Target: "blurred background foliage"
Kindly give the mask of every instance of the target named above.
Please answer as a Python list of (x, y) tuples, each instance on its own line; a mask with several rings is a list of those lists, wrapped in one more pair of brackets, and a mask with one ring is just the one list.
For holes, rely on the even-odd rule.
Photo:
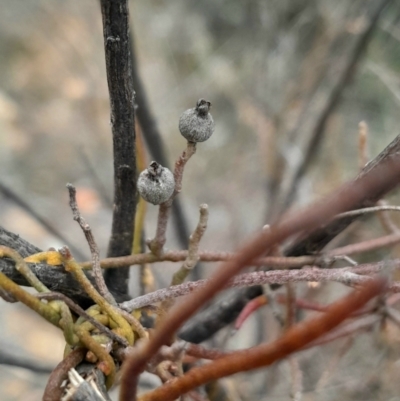
[[(209, 228), (202, 243), (202, 248), (232, 250), (250, 234), (272, 220), (288, 206), (304, 204), (358, 174), (357, 124), (363, 119), (369, 126), (369, 155), (374, 157), (398, 134), (400, 102), (400, 3), (396, 1), (354, 0), (252, 0), (241, 0), (131, 1), (131, 21), (140, 73), (172, 163), (186, 144), (177, 129), (180, 114), (202, 97), (211, 101), (216, 130), (212, 138), (201, 146), (186, 168), (181, 199), (191, 230), (196, 223), (198, 204), (206, 202), (210, 208)], [(0, 182), (9, 187), (49, 221), (89, 258), (87, 245), (68, 208), (66, 182), (77, 185), (80, 209), (91, 225), (104, 257), (110, 232), (112, 189), (112, 146), (101, 20), (99, 5), (92, 1), (16, 0), (2, 3), (0, 20)], [(364, 336), (341, 363), (343, 369), (332, 381), (323, 399), (397, 399), (399, 367), (387, 354), (388, 347), (370, 337)], [(53, 365), (61, 359), (62, 337), (22, 307), (2, 303), (1, 347), (17, 347)], [(0, 197), (0, 223), (41, 248), (64, 245), (3, 193)], [(288, 399), (290, 384), (285, 364), (281, 364), (266, 375), (265, 370), (244, 380), (243, 387), (234, 389), (236, 399), (266, 399), (274, 393), (274, 399)], [(2, 365), (1, 400), (39, 400), (47, 378)], [(304, 362), (305, 398), (322, 398), (322, 393), (312, 392), (327, 358), (311, 350)], [(232, 342), (234, 347), (251, 346), (256, 340), (256, 322), (251, 321)], [(343, 72), (356, 52), (357, 45), (375, 14), (379, 16), (356, 63)], [(157, 208), (149, 205), (146, 227), (148, 237), (154, 232)], [(155, 265), (159, 286), (169, 282), (163, 271), (171, 272), (171, 266)], [(352, 234), (359, 239), (378, 235), (371, 224)], [(270, 326), (262, 338), (272, 338), (274, 321), (266, 312), (260, 312)], [(333, 284), (330, 291), (314, 290), (324, 301), (341, 289)], [(178, 247), (174, 231), (170, 230), (167, 247)], [(385, 375), (379, 375), (376, 366), (385, 366)], [(303, 162), (303, 169), (297, 178), (293, 174)], [(376, 10), (385, 2), (388, 6), (379, 14)], [(296, 191), (284, 197), (295, 182)], [(369, 358), (364, 351), (371, 348), (373, 357)], [(338, 99), (328, 108), (337, 91)]]

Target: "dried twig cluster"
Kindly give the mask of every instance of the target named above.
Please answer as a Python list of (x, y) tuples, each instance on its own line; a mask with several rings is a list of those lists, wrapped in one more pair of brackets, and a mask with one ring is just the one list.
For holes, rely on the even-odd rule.
[[(359, 155), (360, 175), (325, 198), (300, 211), (284, 214), (266, 229), (258, 232), (234, 252), (202, 250), (200, 243), (206, 231), (209, 215), (209, 205), (200, 204), (198, 224), (187, 240), (187, 250), (165, 250), (168, 220), (181, 190), (186, 164), (195, 154), (197, 145), (213, 136), (214, 120), (210, 113), (211, 102), (202, 98), (179, 118), (179, 130), (188, 143), (170, 172), (162, 155), (142, 171), (136, 181), (136, 154), (143, 162), (144, 150), (139, 145), (135, 153), (134, 95), (131, 69), (136, 59), (130, 58), (127, 1), (101, 0), (108, 82), (110, 91), (112, 131), (114, 140), (115, 201), (112, 231), (107, 258), (102, 260), (92, 232), (80, 213), (76, 200), (76, 190), (72, 184), (67, 184), (73, 216), (84, 232), (92, 257), (90, 262), (77, 263), (68, 247), (42, 252), (0, 227), (0, 296), (7, 302), (22, 302), (63, 332), (66, 343), (64, 358), (51, 374), (43, 397), (44, 401), (69, 400), (78, 401), (109, 400), (107, 392), (120, 378), (120, 401), (161, 401), (185, 399), (214, 401), (213, 395), (205, 393), (202, 386), (226, 376), (263, 367), (289, 357), (292, 380), (292, 399), (299, 400), (302, 395), (302, 370), (295, 353), (304, 349), (319, 346), (370, 328), (388, 319), (400, 326), (400, 317), (394, 306), (399, 300), (400, 284), (391, 278), (400, 267), (400, 259), (358, 264), (351, 256), (394, 245), (400, 242), (399, 230), (386, 212), (400, 210), (399, 206), (385, 205), (382, 198), (399, 184), (400, 168), (400, 135), (378, 157), (367, 163), (366, 146), (368, 130), (365, 122), (359, 125)], [(240, 330), (248, 316), (263, 305), (270, 305), (280, 325), (280, 334), (274, 341), (243, 350), (228, 352), (195, 344), (213, 335), (220, 328), (235, 321), (235, 330)], [(130, 299), (127, 284), (130, 265), (151, 265), (163, 261), (181, 262), (169, 286)], [(389, 234), (375, 239), (325, 250), (325, 246), (355, 220), (370, 213), (379, 213), (382, 224)], [(296, 295), (296, 282), (337, 282), (351, 288), (348, 294), (328, 306)], [(158, 219), (154, 237), (147, 241), (148, 252), (132, 253), (132, 248), (139, 249), (146, 207), (136, 207), (136, 189), (145, 201), (158, 206)], [(207, 326), (201, 316), (191, 320), (192, 329), (178, 330), (218, 293), (229, 287), (245, 287), (245, 294), (219, 306), (206, 316)], [(219, 266), (208, 279), (184, 282), (199, 262), (220, 262)], [(146, 394), (137, 394), (139, 377), (145, 371), (157, 375), (163, 384)], [(309, 318), (297, 321), (297, 310), (316, 312)], [(292, 185), (284, 191), (284, 207), (292, 196)], [(153, 327), (145, 327), (143, 315), (153, 316)], [(267, 284), (285, 286), (284, 291), (274, 292)], [(36, 295), (22, 289), (25, 284), (36, 288)], [(332, 267), (338, 260), (345, 261), (349, 267)], [(149, 115), (140, 110), (141, 121), (148, 121)], [(322, 376), (318, 386), (323, 387), (327, 377)], [(254, 270), (242, 273), (242, 269), (250, 267)], [(290, 182), (299, 172), (286, 178)]]

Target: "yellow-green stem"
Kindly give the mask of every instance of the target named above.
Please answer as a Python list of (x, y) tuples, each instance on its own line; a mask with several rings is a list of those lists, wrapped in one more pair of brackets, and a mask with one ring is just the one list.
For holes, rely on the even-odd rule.
[(35, 311), (44, 318), (55, 326), (59, 327), (59, 323), (61, 316), (54, 308), (49, 305), (44, 303), (37, 298), (33, 295), (23, 290), (20, 286), (16, 284), (1, 272), (0, 273), (0, 287), (7, 292), (11, 294), (14, 298), (23, 303), (31, 309)]
[(103, 346), (96, 342), (91, 336), (89, 332), (80, 326), (75, 326), (75, 332), (78, 337), (85, 347), (91, 351), (97, 356), (99, 360), (106, 364), (106, 369), (100, 369), (107, 375), (106, 384), (107, 388), (110, 388), (114, 382), (116, 368), (113, 360), (109, 354)]
[(128, 322), (118, 313), (114, 309), (100, 294), (91, 283), (86, 276), (83, 271), (80, 265), (72, 258), (67, 258), (63, 257), (64, 265), (67, 271), (71, 271), (77, 280), (81, 285), (86, 292), (103, 311), (109, 315), (111, 319), (115, 321), (122, 330), (123, 334), (131, 346), (134, 342), (134, 334), (132, 329)]

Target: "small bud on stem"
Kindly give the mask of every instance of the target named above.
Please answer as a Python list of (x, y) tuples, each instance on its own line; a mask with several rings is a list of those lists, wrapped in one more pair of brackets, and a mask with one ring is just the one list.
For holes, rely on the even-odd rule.
[(211, 107), (211, 103), (204, 99), (199, 99), (195, 108), (186, 110), (181, 116), (179, 122), (179, 129), (182, 135), (190, 142), (203, 142), (210, 138), (214, 131), (214, 121), (209, 111)]
[(172, 172), (155, 161), (152, 161), (147, 169), (141, 172), (138, 180), (137, 187), (140, 194), (146, 201), (155, 205), (158, 205), (167, 201), (172, 196), (175, 186), (175, 181)]

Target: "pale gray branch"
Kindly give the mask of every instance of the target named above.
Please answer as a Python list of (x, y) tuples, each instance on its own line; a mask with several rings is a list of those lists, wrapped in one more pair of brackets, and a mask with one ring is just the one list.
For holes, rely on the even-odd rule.
[[(400, 269), (400, 258), (389, 262), (381, 262), (353, 267), (330, 269), (322, 269), (314, 267), (309, 267), (298, 270), (285, 270), (263, 271), (242, 274), (235, 277), (227, 283), (227, 288), (238, 287), (246, 287), (265, 284), (284, 284), (292, 282), (305, 282), (309, 281), (324, 282), (335, 281), (350, 286), (358, 285), (370, 279), (367, 275), (375, 274), (387, 269)], [(201, 287), (205, 286), (210, 280), (201, 280), (194, 282), (190, 282), (158, 290), (123, 303), (120, 305), (124, 310), (130, 311), (159, 302), (186, 295)], [(390, 287), (391, 292), (400, 292), (400, 285), (394, 282)]]

